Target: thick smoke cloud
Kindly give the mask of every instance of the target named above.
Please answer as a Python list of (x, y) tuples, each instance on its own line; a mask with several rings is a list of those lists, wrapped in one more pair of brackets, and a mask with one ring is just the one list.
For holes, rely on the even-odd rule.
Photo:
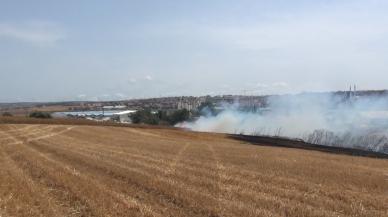
[(333, 146), (350, 147), (388, 153), (388, 101), (386, 97), (376, 96), (357, 96), (353, 93), (344, 93), (342, 94), (302, 94), (290, 96), (273, 96), (268, 98), (268, 107), (254, 111), (245, 111), (237, 104), (229, 105), (225, 105), (222, 111), (216, 115), (204, 115), (193, 122), (181, 123), (179, 126), (189, 128), (195, 131), (216, 132), (239, 134), (254, 135), (277, 136), (302, 139), (311, 143)]

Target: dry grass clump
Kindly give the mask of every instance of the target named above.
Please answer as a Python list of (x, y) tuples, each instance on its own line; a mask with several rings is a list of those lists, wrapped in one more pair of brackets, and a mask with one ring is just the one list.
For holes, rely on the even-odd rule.
[(7, 216), (248, 216), (388, 216), (388, 160), (338, 155), (313, 151), (264, 146), (254, 146), (242, 141), (234, 140), (224, 134), (193, 133), (169, 129), (147, 129), (120, 127), (41, 124), (2, 124), (0, 130), (0, 216)]

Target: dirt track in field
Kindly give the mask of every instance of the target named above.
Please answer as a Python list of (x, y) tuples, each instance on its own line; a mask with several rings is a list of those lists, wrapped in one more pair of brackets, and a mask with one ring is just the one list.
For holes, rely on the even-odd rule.
[(162, 216), (260, 216), (388, 216), (388, 160), (348, 156), (296, 149), (250, 145), (221, 134), (193, 133), (169, 129), (142, 129), (122, 127), (46, 125), (22, 125), (2, 124), (0, 128), (0, 216)]

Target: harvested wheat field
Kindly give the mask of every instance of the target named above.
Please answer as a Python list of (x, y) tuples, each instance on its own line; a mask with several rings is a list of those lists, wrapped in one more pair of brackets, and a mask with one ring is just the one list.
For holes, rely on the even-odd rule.
[(374, 216), (388, 216), (388, 160), (326, 153), (316, 151), (255, 145), (220, 134), (194, 133), (171, 129), (157, 129), (97, 126), (45, 125), (2, 124), (0, 130), (0, 216), (193, 216)]

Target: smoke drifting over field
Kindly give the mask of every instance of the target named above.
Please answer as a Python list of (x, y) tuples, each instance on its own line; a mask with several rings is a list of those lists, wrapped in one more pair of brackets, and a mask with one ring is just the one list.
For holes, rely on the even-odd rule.
[(244, 111), (238, 104), (230, 105), (225, 105), (223, 110), (216, 115), (204, 115), (195, 121), (183, 123), (179, 125), (197, 131), (217, 132), (238, 134), (255, 135), (277, 136), (302, 139), (307, 142), (325, 145), (358, 148), (388, 153), (388, 102), (387, 97), (377, 96), (367, 96), (359, 97), (354, 95), (354, 93), (344, 93), (342, 94), (302, 94), (291, 96), (273, 96), (268, 99), (268, 108), (255, 111)]

